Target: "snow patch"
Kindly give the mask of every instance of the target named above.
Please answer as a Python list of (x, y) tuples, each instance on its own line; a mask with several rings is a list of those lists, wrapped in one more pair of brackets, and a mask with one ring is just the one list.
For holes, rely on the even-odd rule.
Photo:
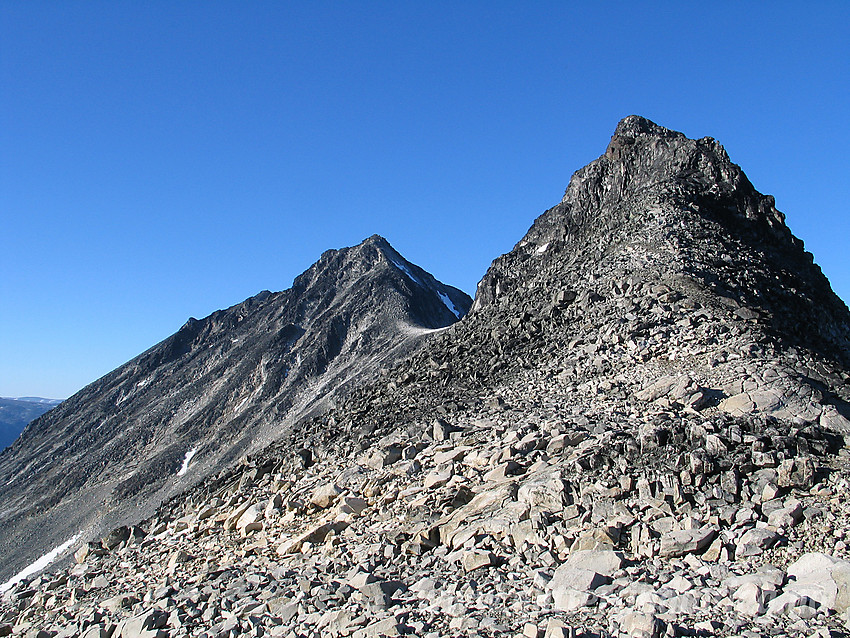
[(454, 304), (448, 295), (438, 290), (437, 293), (444, 304), (456, 317), (458, 319), (462, 318), (462, 313)]
[(0, 586), (0, 592), (4, 592), (22, 580), (44, 569), (53, 562), (72, 545), (73, 545), (81, 535), (77, 534), (64, 543), (56, 547), (52, 550), (38, 559)]
[(389, 259), (395, 266), (409, 277), (413, 281), (421, 286), (425, 287), (422, 281), (405, 265), (393, 259)]
[(186, 452), (182, 465), (180, 469), (177, 473), (177, 476), (181, 476), (185, 475), (188, 469), (188, 466), (191, 460), (197, 452), (197, 447), (195, 447), (190, 450)]
[(451, 325), (438, 328), (426, 328), (419, 326), (415, 326), (405, 323), (398, 323), (399, 327), (407, 334), (413, 336), (417, 336), (421, 335), (441, 332), (449, 329)]
[(535, 252), (539, 254), (545, 253), (549, 246), (548, 242), (538, 247)]

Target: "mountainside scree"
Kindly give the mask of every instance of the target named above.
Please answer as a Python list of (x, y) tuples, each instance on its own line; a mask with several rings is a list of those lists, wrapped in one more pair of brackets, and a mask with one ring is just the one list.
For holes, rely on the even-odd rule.
[(282, 636), (286, 637), (481, 636), (659, 638), (663, 636), (846, 636), (850, 610), (850, 557), (848, 553), (850, 475), (845, 437), (850, 431), (850, 314), (768, 197), (758, 193), (715, 140), (691, 140), (634, 115), (620, 123), (604, 155), (573, 175), (562, 202), (543, 214), (511, 252), (496, 259), (479, 285), (471, 312), (446, 330), (432, 333), (363, 382), (349, 385), (334, 404), (302, 414), (272, 443), (171, 496), (153, 512), (98, 538), (86, 537), (72, 545), (75, 565), (10, 586), (0, 607), (0, 632), (54, 636)]

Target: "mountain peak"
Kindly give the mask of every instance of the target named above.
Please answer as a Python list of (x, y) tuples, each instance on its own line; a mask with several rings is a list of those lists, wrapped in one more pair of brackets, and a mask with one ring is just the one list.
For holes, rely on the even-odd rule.
[[(289, 429), (308, 413), (325, 408), (350, 387), (363, 382), (408, 353), (430, 332), (453, 324), (467, 311), (472, 301), (464, 292), (442, 283), (400, 255), (384, 238), (375, 234), (355, 246), (327, 251), (284, 292), (264, 292), (201, 319), (190, 318), (178, 332), (79, 392), (36, 422), (0, 458), (0, 480), (7, 509), (0, 516), (0, 551), (5, 553), (0, 575), (37, 550), (45, 551), (78, 530), (151, 510), (158, 502), (184, 488), (186, 483), (226, 467), (234, 459), (275, 438), (288, 435)], [(27, 544), (9, 540), (29, 537)]]
[[(834, 294), (802, 242), (791, 234), (772, 196), (758, 193), (739, 166), (732, 162), (722, 145), (712, 138), (691, 139), (634, 114), (621, 120), (603, 156), (575, 172), (560, 203), (540, 216), (513, 251), (497, 259), (478, 286), (474, 311), (494, 303), (510, 305), (519, 290), (588, 287), (587, 277), (624, 280), (634, 277), (676, 278), (684, 276), (707, 288), (734, 292), (735, 303), (754, 309), (774, 331), (822, 352), (847, 357), (846, 308)], [(782, 290), (775, 282), (784, 278)]]
[(646, 135), (664, 138), (686, 138), (682, 133), (665, 128), (642, 116), (636, 115), (629, 115), (621, 120), (617, 126), (613, 137), (636, 137), (640, 135)]
[(388, 241), (382, 236), (378, 234), (373, 234), (362, 241), (359, 245), (362, 246), (370, 246), (372, 245), (384, 247), (390, 245)]

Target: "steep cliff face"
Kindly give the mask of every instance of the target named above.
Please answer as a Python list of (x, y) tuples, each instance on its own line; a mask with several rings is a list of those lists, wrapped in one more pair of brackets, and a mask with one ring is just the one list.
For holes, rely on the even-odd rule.
[(450, 325), (468, 310), (471, 300), (461, 291), (439, 283), (431, 275), (407, 261), (382, 238), (374, 235), (356, 247), (327, 251), (283, 293), (264, 292), (200, 320), (190, 319), (176, 334), (87, 387), (26, 429), (18, 442), (0, 456), (0, 533), (5, 565), (11, 569), (23, 538), (31, 552), (105, 519), (111, 522), (130, 512), (144, 511), (169, 495), (283, 433), (289, 425), (303, 415), (331, 404), (340, 391), (369, 377), (378, 367), (390, 364), (410, 350), (428, 331)]

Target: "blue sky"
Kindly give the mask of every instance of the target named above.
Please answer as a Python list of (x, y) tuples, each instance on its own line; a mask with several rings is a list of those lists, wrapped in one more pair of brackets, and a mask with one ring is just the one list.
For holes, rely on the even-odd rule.
[(663, 2), (367, 2), (48, 2), (7, 0), (0, 4), (0, 222), (4, 231), (0, 268), (0, 396), (65, 397), (174, 332), (190, 316), (201, 317), (265, 289), (283, 290), (326, 249), (355, 244), (375, 232), (384, 235), (407, 258), (471, 294), (492, 259), (511, 248), (540, 213), (559, 201), (572, 173), (602, 153), (619, 119), (634, 112), (693, 137), (714, 136), (760, 191), (774, 195), (793, 232), (804, 240), (842, 298), (850, 301), (850, 267), (845, 256), (849, 227), (850, 8), (849, 3)]

